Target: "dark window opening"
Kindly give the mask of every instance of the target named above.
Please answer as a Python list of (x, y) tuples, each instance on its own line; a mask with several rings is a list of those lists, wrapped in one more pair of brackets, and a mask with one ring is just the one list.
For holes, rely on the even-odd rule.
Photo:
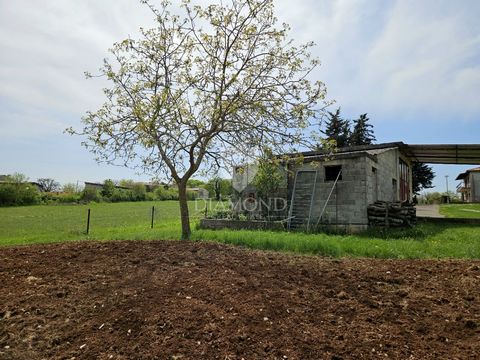
[(338, 180), (342, 180), (342, 175), (341, 170), (342, 172), (342, 166), (340, 165), (336, 166), (325, 166), (325, 181), (336, 181), (338, 176)]

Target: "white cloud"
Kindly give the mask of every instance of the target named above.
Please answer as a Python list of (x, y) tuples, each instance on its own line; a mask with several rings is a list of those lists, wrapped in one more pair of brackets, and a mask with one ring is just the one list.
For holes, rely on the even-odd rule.
[[(323, 63), (315, 73), (315, 77), (326, 82), (330, 97), (338, 100), (337, 104), (355, 113), (366, 112), (383, 115), (422, 114), (463, 117), (470, 120), (480, 113), (480, 102), (477, 98), (480, 88), (480, 26), (478, 20), (480, 13), (480, 3), (476, 1), (426, 1), (400, 0), (386, 2), (382, 0), (337, 0), (327, 1), (305, 0), (297, 2), (278, 0), (276, 6), (279, 19), (291, 24), (293, 37), (300, 42), (314, 40), (317, 44), (313, 51)], [(102, 101), (102, 80), (85, 81), (83, 71), (96, 71), (112, 42), (120, 40), (130, 34), (135, 37), (138, 27), (152, 25), (152, 15), (135, 0), (88, 0), (14, 1), (0, 0), (0, 45), (2, 52), (0, 59), (0, 101), (11, 109), (23, 109), (23, 113), (10, 117), (5, 110), (0, 113), (0, 125), (3, 131), (12, 130), (11, 119), (24, 130), (23, 136), (37, 136), (59, 122), (62, 129), (89, 109), (95, 109)]]

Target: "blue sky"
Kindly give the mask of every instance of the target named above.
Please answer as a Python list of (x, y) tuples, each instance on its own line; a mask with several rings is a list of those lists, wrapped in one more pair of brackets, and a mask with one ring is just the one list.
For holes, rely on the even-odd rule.
[[(344, 115), (351, 119), (366, 111), (374, 125), (378, 142), (401, 141), (408, 143), (480, 143), (480, 2), (475, 0), (451, 1), (371, 0), (299, 1), (277, 0), (276, 6), (279, 19), (292, 25), (291, 36), (299, 42), (315, 41), (313, 52), (323, 63), (312, 75), (312, 79), (325, 81), (328, 91), (328, 98), (337, 101), (332, 109), (340, 105)], [(63, 183), (128, 178), (148, 180), (147, 176), (137, 175), (129, 169), (96, 164), (91, 154), (80, 146), (81, 139), (62, 134), (67, 126), (79, 127), (81, 116), (88, 110), (95, 110), (102, 102), (102, 80), (84, 80), (83, 72), (97, 70), (112, 43), (130, 35), (135, 38), (139, 26), (148, 27), (153, 24), (150, 13), (135, 0), (37, 0), (0, 1), (0, 136), (0, 174), (20, 172), (31, 178), (52, 177)], [(450, 188), (454, 187), (456, 175), (469, 166), (435, 166), (437, 191), (445, 190), (445, 175), (450, 175)]]

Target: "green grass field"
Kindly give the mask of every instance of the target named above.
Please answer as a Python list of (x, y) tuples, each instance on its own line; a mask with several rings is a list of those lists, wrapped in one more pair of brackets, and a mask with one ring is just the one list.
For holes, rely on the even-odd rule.
[(480, 219), (480, 204), (446, 204), (440, 206), (440, 213), (450, 218), (476, 218)]
[[(205, 207), (204, 203), (197, 205), (191, 201), (190, 206), (192, 217), (192, 240), (200, 241), (206, 240), (245, 246), (250, 248), (322, 255), (336, 257), (419, 258), (480, 258), (480, 227), (475, 225), (457, 225), (421, 224), (413, 229), (384, 232), (380, 231), (371, 231), (357, 235), (335, 235), (261, 231), (201, 230), (194, 227)], [(83, 240), (177, 240), (180, 236), (180, 229), (178, 205), (174, 200), (162, 202), (108, 203), (82, 205), (39, 206), (0, 208), (0, 246), (66, 241)], [(85, 235), (87, 208), (92, 208), (90, 235)], [(150, 212), (153, 204), (156, 208), (154, 229), (150, 229)]]

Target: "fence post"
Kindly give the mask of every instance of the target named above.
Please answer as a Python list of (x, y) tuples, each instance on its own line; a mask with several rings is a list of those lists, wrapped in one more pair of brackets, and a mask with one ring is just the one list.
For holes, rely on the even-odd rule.
[(155, 208), (156, 207), (152, 206), (151, 215), (151, 229), (153, 229), (154, 225), (154, 218)]
[(90, 222), (91, 209), (89, 207), (87, 217), (87, 227), (86, 232), (87, 236), (89, 234)]

